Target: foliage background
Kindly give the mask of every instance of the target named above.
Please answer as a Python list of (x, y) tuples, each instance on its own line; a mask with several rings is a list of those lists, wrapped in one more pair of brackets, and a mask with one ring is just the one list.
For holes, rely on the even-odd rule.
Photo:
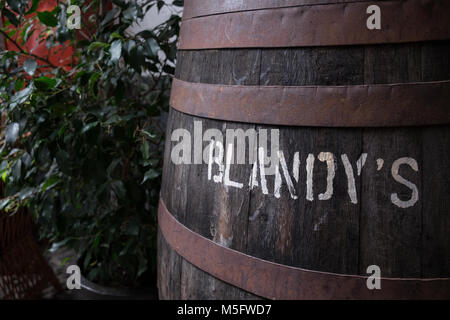
[[(42, 238), (49, 239), (54, 248), (65, 245), (76, 249), (82, 269), (89, 279), (103, 284), (128, 286), (147, 285), (154, 280), (156, 252), (156, 216), (159, 194), (164, 136), (164, 115), (168, 107), (170, 84), (175, 65), (177, 36), (179, 32), (181, 0), (169, 4), (159, 0), (138, 1), (113, 0), (113, 10), (105, 10), (109, 1), (93, 0), (69, 1), (82, 9), (82, 31), (69, 30), (66, 25), (68, 3), (58, 1), (52, 10), (39, 11), (39, 0), (1, 0), (0, 9), (6, 21), (0, 32), (8, 41), (8, 49), (0, 52), (0, 99), (5, 129), (1, 150), (0, 174), (6, 185), (6, 197), (0, 201), (0, 210), (13, 215), (19, 206), (28, 206), (39, 223)], [(74, 50), (71, 66), (63, 66), (52, 63), (48, 57), (38, 56), (27, 50), (27, 42), (35, 32), (39, 34), (39, 41), (56, 50), (72, 46)], [(154, 6), (159, 10), (166, 5), (174, 14), (154, 29), (142, 31), (134, 35), (127, 33), (129, 26), (142, 20), (146, 12)]]

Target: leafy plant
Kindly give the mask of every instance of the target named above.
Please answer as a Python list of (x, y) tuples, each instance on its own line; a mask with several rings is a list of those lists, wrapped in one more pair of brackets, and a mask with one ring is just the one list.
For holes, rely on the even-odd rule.
[[(21, 206), (29, 206), (39, 223), (42, 237), (50, 239), (55, 246), (65, 245), (76, 249), (82, 268), (89, 279), (103, 283), (136, 286), (153, 278), (155, 268), (156, 220), (162, 165), (164, 115), (168, 107), (170, 84), (175, 62), (177, 36), (179, 32), (181, 0), (170, 4), (160, 1), (112, 0), (113, 6), (108, 8), (108, 1), (94, 0), (79, 0), (70, 2), (80, 6), (82, 13), (82, 29), (78, 31), (66, 29), (66, 4), (59, 1), (52, 10), (39, 11), (39, 0), (0, 0), (0, 9), (7, 21), (0, 31), (11, 49), (0, 52), (0, 102), (5, 121), (5, 135), (1, 150), (0, 175), (6, 183), (6, 198), (0, 201), (0, 209), (12, 214)], [(60, 66), (48, 56), (39, 56), (26, 48), (32, 33), (53, 53), (73, 47), (72, 63)], [(149, 9), (160, 10), (166, 6), (173, 14), (164, 22), (151, 30), (145, 30), (133, 35), (128, 30), (132, 24), (139, 23)]]

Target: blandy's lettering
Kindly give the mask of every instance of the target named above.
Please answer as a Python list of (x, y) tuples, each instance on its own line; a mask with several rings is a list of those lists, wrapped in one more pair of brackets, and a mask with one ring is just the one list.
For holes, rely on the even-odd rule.
[[(223, 183), (226, 187), (230, 187), (242, 189), (244, 186), (244, 182), (234, 181), (230, 180), (231, 160), (233, 149), (233, 144), (228, 145), (225, 152), (220, 142), (212, 142), (210, 148), (210, 158), (208, 162), (208, 180), (212, 180), (216, 183)], [(292, 176), (288, 169), (283, 151), (277, 151), (278, 157), (278, 163), (274, 164), (275, 168), (275, 173), (274, 186), (272, 195), (276, 198), (280, 198), (280, 192), (282, 184), (285, 183), (288, 191), (292, 199), (297, 199), (299, 194), (294, 185), (294, 181), (298, 184), (301, 167), (299, 151), (294, 154), (292, 166)], [(395, 181), (411, 190), (411, 197), (407, 200), (401, 200), (396, 192), (389, 195), (392, 203), (396, 206), (402, 208), (406, 208), (413, 207), (419, 199), (419, 192), (417, 186), (403, 177), (399, 175), (399, 168), (403, 165), (409, 167), (416, 172), (420, 171), (416, 159), (406, 157), (396, 159), (392, 165), (391, 173), (392, 177)], [(347, 181), (347, 190), (350, 202), (355, 205), (358, 204), (358, 194), (356, 187), (355, 176), (360, 176), (367, 159), (367, 153), (363, 153), (353, 166), (347, 154), (342, 154), (340, 157), (345, 170)], [(270, 195), (267, 183), (267, 175), (265, 171), (264, 159), (265, 151), (261, 146), (258, 150), (258, 159), (254, 162), (249, 179), (248, 186), (250, 190), (260, 186), (262, 194)], [(325, 192), (318, 194), (317, 199), (321, 201), (329, 200), (332, 198), (334, 191), (333, 181), (335, 177), (337, 159), (333, 153), (327, 152), (321, 152), (317, 157), (318, 161), (326, 163), (327, 169), (326, 188)], [(305, 167), (306, 173), (306, 179), (305, 183), (306, 191), (306, 200), (313, 201), (317, 198), (314, 193), (314, 174), (313, 174), (316, 158), (314, 154), (308, 154)], [(217, 156), (213, 156), (215, 147), (219, 151)], [(381, 159), (377, 159), (378, 168), (380, 168)], [(213, 174), (213, 167), (215, 167), (217, 173)], [(225, 164), (223, 161), (225, 153)]]
[[(227, 129), (224, 145), (222, 131), (215, 129), (207, 129), (204, 134), (201, 121), (194, 121), (194, 138), (192, 142), (190, 132), (185, 129), (177, 129), (172, 132), (171, 141), (176, 142), (171, 151), (171, 160), (176, 165), (197, 164), (208, 164), (207, 179), (212, 182), (223, 184), (226, 189), (232, 188), (253, 190), (259, 188), (262, 194), (280, 199), (282, 192), (288, 192), (291, 199), (296, 200), (303, 194), (307, 201), (326, 201), (333, 198), (335, 178), (339, 162), (345, 173), (348, 201), (354, 205), (359, 203), (356, 179), (361, 176), (368, 158), (368, 153), (362, 153), (358, 159), (352, 159), (344, 152), (337, 154), (325, 150), (316, 154), (310, 153), (302, 155), (298, 152), (294, 152), (291, 164), (287, 163), (287, 156), (279, 147), (279, 129), (270, 129), (270, 136), (267, 129), (249, 129), (245, 131), (241, 129)], [(412, 207), (419, 201), (419, 189), (415, 184), (399, 174), (400, 168), (405, 172), (419, 173), (419, 165), (414, 158), (403, 156), (388, 164), (381, 158), (376, 158), (376, 169), (373, 173), (390, 169), (390, 175), (395, 182), (406, 190), (401, 196), (392, 190), (386, 190), (386, 196), (395, 207), (404, 209)], [(233, 181), (232, 176), (233, 167), (241, 165), (251, 165), (251, 171), (247, 181)], [(314, 171), (325, 170), (326, 166), (326, 188), (317, 192), (314, 183)], [(300, 181), (300, 171), (305, 172), (305, 181)], [(274, 176), (273, 183), (268, 184), (268, 176)]]

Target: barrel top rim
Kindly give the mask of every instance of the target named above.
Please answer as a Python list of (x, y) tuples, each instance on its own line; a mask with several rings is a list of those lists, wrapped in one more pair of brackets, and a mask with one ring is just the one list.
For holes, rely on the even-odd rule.
[[(231, 11), (221, 8), (205, 8), (194, 5), (196, 0), (192, 0), (185, 10), (178, 43), (178, 50), (204, 49), (245, 48), (306, 47), (329, 46), (361, 45), (450, 40), (450, 31), (446, 14), (450, 8), (450, 2), (443, 0), (385, 0), (377, 2), (364, 0), (331, 2), (313, 5), (279, 6), (271, 8), (260, 5), (259, 9), (249, 6), (249, 10), (239, 10), (239, 5)], [(368, 15), (367, 11), (368, 5), (377, 3), (383, 13), (383, 18), (380, 27), (370, 28), (367, 24)], [(249, 2), (239, 2), (243, 8), (255, 0), (249, 0)], [(295, 2), (307, 3), (312, 0), (289, 0)], [(275, 0), (261, 0), (266, 4)], [(196, 13), (191, 10), (205, 10)]]
[(393, 2), (406, 1), (404, 0), (379, 0), (375, 1), (365, 0), (286, 0), (281, 3), (276, 0), (247, 0), (237, 4), (235, 0), (185, 0), (182, 20), (185, 21), (192, 19), (224, 14), (245, 12), (249, 11), (270, 10), (310, 6), (337, 5), (342, 4), (363, 3), (365, 2), (373, 4), (375, 2)]

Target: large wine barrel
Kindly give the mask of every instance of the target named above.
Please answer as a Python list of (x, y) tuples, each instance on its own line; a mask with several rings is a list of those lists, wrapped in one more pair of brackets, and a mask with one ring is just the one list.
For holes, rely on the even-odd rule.
[[(158, 259), (158, 282), (160, 299), (405, 299), (450, 298), (450, 81), (450, 32), (447, 21), (450, 10), (449, 1), (414, 0), (396, 1), (314, 1), (302, 0), (276, 1), (186, 0), (180, 38), (176, 75), (173, 83), (159, 214)], [(246, 153), (244, 164), (229, 160)]]

